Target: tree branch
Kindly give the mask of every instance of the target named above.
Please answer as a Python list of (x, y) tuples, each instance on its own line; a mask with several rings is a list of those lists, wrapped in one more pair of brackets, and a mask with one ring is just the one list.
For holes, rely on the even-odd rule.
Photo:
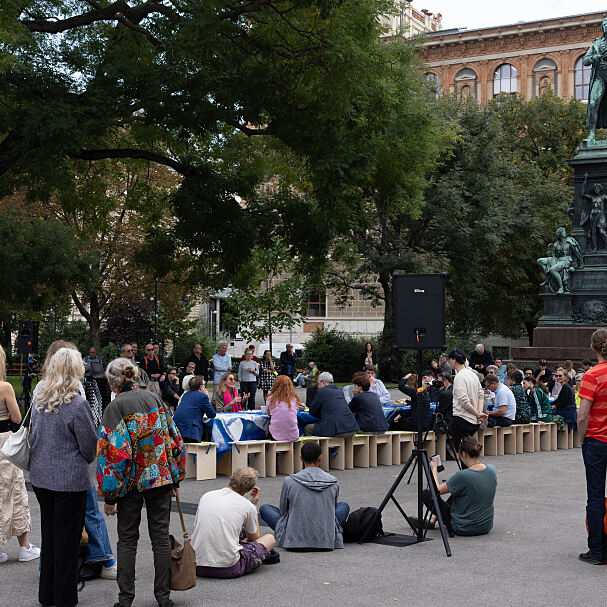
[(149, 160), (156, 163), (171, 167), (177, 172), (183, 175), (195, 173), (194, 168), (166, 156), (145, 150), (129, 148), (110, 148), (108, 149), (98, 149), (88, 150), (82, 149), (79, 153), (71, 156), (74, 158), (85, 160), (98, 160), (112, 158), (128, 158)]
[(71, 294), (72, 299), (79, 311), (86, 320), (90, 323), (91, 321), (91, 316), (89, 312), (88, 312), (75, 291), (74, 290)]

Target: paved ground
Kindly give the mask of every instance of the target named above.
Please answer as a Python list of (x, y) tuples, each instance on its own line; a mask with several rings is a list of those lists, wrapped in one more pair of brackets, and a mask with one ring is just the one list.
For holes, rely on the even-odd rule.
[[(569, 606), (575, 604), (593, 606), (606, 605), (607, 567), (588, 566), (577, 559), (578, 552), (586, 550), (584, 520), (585, 490), (581, 450), (576, 450), (487, 458), (497, 468), (499, 482), (494, 530), (484, 537), (451, 539), (453, 557), (446, 558), (438, 531), (430, 532), (435, 540), (411, 547), (397, 548), (373, 544), (347, 545), (344, 550), (327, 553), (290, 553), (281, 551), (281, 564), (262, 567), (252, 575), (238, 580), (200, 580), (196, 589), (172, 595), (177, 607), (206, 605), (229, 606), (244, 604), (360, 606), (405, 604), (409, 606), (443, 605), (447, 607), (492, 604), (501, 606), (538, 605)], [(335, 472), (340, 480), (341, 495), (353, 508), (378, 504), (398, 472), (398, 466)], [(0, 566), (0, 605), (37, 605), (37, 565), (17, 563), (18, 546), (15, 541), (2, 549), (9, 553), (10, 561)], [(138, 579), (136, 605), (155, 605), (152, 589), (152, 557), (144, 517), (137, 570)], [(87, 584), (80, 596), (80, 605), (111, 605), (116, 601), (116, 582), (97, 580)], [(187, 481), (182, 484), (182, 501), (195, 504), (202, 493), (226, 485), (225, 477), (212, 481)], [(283, 477), (261, 480), (262, 503), (277, 504)], [(390, 504), (384, 514), (385, 531), (410, 532), (395, 507)], [(402, 485), (397, 495), (402, 504), (413, 514), (415, 508), (415, 487)], [(37, 502), (30, 492), (34, 530), (31, 539), (38, 543), (40, 519)], [(116, 543), (116, 520), (108, 519), (108, 527), (112, 543)], [(455, 463), (449, 462), (441, 478), (446, 479), (455, 471)], [(179, 535), (178, 520), (176, 515), (172, 521), (172, 533)], [(195, 516), (186, 513), (186, 522), (191, 528)]]

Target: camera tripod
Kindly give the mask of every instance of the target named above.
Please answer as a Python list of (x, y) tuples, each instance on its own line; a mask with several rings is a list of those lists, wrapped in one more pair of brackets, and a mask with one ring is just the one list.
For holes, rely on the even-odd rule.
[[(415, 543), (424, 542), (427, 529), (426, 519), (423, 515), (424, 504), (423, 497), (424, 475), (428, 484), (432, 499), (433, 507), (441, 534), (446, 554), (449, 558), (452, 554), (449, 543), (447, 530), (443, 520), (438, 500), (439, 500), (437, 485), (431, 471), (427, 451), (424, 447), (423, 414), (423, 398), (421, 382), (422, 372), (422, 350), (420, 346), (417, 350), (417, 373), (419, 385), (416, 395), (417, 403), (416, 419), (417, 431), (415, 446), (410, 456), (378, 508), (374, 518), (361, 537), (360, 543), (364, 543), (370, 530), (373, 526), (390, 500), (392, 501), (415, 533), (416, 539)], [(394, 496), (395, 492), (411, 466), (417, 466), (418, 488), (417, 529)], [(419, 344), (419, 333), (416, 338)]]

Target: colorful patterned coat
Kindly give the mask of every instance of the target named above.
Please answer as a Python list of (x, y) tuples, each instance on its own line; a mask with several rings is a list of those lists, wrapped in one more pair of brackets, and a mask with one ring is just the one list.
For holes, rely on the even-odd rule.
[(132, 490), (142, 491), (169, 485), (176, 486), (185, 476), (185, 447), (178, 430), (171, 417), (165, 410), (159, 397), (146, 390), (133, 389), (120, 393), (105, 410), (99, 430), (97, 445), (97, 474), (98, 492), (105, 497), (106, 503), (112, 503)]

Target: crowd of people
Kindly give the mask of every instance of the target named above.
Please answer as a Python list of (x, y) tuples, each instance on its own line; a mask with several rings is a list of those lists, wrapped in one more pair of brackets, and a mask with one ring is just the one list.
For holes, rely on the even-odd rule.
[[(295, 388), (294, 354), (288, 349), (279, 375), (266, 351), (259, 362), (248, 348), (234, 376), (226, 345), (221, 344), (213, 365), (213, 393), (206, 388), (208, 366), (196, 345), (181, 379), (150, 343), (145, 346), (145, 359), (136, 361), (137, 344), (125, 344), (122, 357), (109, 362), (103, 373), (112, 394), (98, 430), (89, 404), (84, 397), (82, 379), (98, 380), (103, 364), (93, 347), (84, 360), (72, 343), (57, 341), (50, 346), (32, 399), (29, 479), (40, 508), (42, 550), (30, 543), (31, 519), (23, 472), (0, 455), (0, 544), (17, 537), (20, 561), (40, 560), (39, 602), (43, 605), (77, 605), (78, 561), (85, 532), (88, 537), (85, 565), (99, 566), (98, 577), (118, 580), (118, 607), (131, 605), (135, 596), (135, 562), (142, 508), (145, 504), (154, 560), (154, 594), (160, 607), (171, 606), (169, 519), (172, 499), (185, 475), (185, 442), (200, 442), (203, 435), (202, 416), (213, 419), (218, 412), (244, 410), (259, 384), (267, 395), (265, 406), (269, 419), (268, 438), (294, 442), (300, 435), (296, 414), (304, 408)], [(451, 495), (438, 506), (449, 530), (456, 535), (488, 534), (493, 525), (493, 502), (497, 486), (496, 468), (480, 461), (482, 447), (473, 436), (482, 424), (507, 426), (513, 423), (548, 422), (560, 416), (565, 424), (578, 423), (588, 484), (588, 551), (579, 557), (589, 563), (602, 564), (607, 555), (603, 527), (607, 454), (607, 330), (596, 330), (591, 341), (600, 364), (584, 361), (583, 377), (567, 362), (553, 370), (542, 360), (536, 369), (505, 365), (479, 344), (470, 355), (457, 348), (439, 357), (421, 377), (421, 392), (417, 390), (417, 378), (409, 374), (400, 379), (399, 390), (411, 399), (411, 411), (392, 418), (391, 427), (411, 429), (420, 406), (424, 426), (432, 426), (431, 402), (445, 419), (463, 468), (445, 482), (438, 481), (436, 460), (431, 465), (439, 495)], [(261, 535), (258, 512), (261, 495), (256, 470), (247, 467), (234, 471), (226, 488), (204, 493), (199, 502), (191, 540), (196, 552), (198, 577), (234, 578), (281, 559), (275, 547), (286, 549), (329, 550), (343, 548), (343, 531), (351, 507), (339, 499), (339, 480), (321, 468), (322, 449), (310, 440), (301, 447), (302, 471), (285, 478), (278, 506), (263, 504), (259, 514), (275, 534)], [(329, 372), (310, 366), (313, 382), (308, 410), (318, 421), (303, 428), (306, 435), (350, 437), (356, 432), (383, 433), (390, 427), (381, 406), (391, 399), (385, 386), (377, 377), (371, 349), (367, 349), (350, 387), (338, 388)], [(22, 418), (11, 384), (0, 381), (0, 447)], [(114, 560), (105, 522), (98, 509), (96, 494), (103, 495), (105, 516), (117, 516), (118, 552)], [(437, 514), (428, 491), (423, 498), (432, 515), (426, 524), (433, 529)], [(0, 378), (5, 376), (5, 353), (0, 347)], [(92, 484), (88, 466), (96, 460), (96, 482)], [(0, 563), (8, 558), (0, 553)]]

